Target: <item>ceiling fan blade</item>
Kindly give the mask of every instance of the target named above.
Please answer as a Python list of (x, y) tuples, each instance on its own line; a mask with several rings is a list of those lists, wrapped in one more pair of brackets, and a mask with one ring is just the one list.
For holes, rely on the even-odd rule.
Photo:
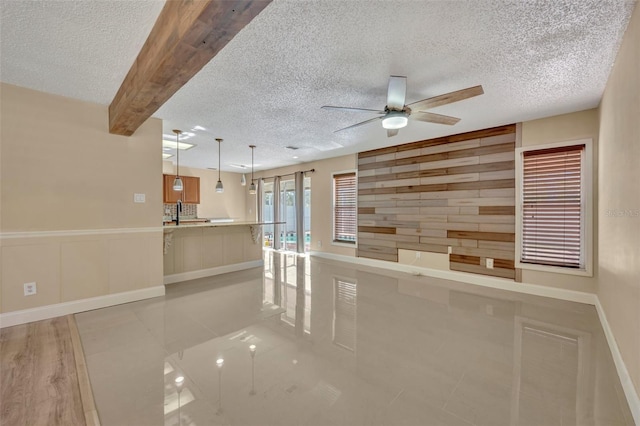
[(399, 129), (387, 129), (387, 137), (392, 137), (397, 135), (399, 131)]
[(415, 102), (408, 105), (413, 111), (421, 111), (452, 103), (480, 95), (484, 93), (482, 85), (476, 86), (456, 91), (430, 98)]
[(345, 130), (361, 126), (362, 125), (378, 120), (380, 120), (384, 117), (377, 117), (370, 119), (353, 125), (337, 130), (334, 133), (340, 132)]
[(443, 115), (427, 112), (412, 112), (408, 119), (441, 124), (454, 125), (461, 120), (459, 118)]
[(368, 109), (358, 108), (347, 107), (331, 106), (322, 106), (321, 109), (331, 110), (344, 111), (351, 112), (366, 113), (385, 114), (385, 111), (381, 110)]
[(404, 108), (405, 104), (406, 92), (406, 77), (402, 76), (390, 76), (389, 80), (387, 100), (387, 108), (390, 110), (396, 110), (400, 111)]

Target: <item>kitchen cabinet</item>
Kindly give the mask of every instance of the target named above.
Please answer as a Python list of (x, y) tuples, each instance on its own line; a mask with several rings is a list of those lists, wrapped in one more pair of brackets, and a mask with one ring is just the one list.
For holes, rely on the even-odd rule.
[(169, 204), (176, 203), (180, 198), (184, 204), (200, 204), (200, 178), (198, 177), (181, 176), (183, 183), (183, 189), (182, 193), (173, 190), (173, 182), (177, 175), (171, 175), (165, 174), (163, 177), (163, 202)]

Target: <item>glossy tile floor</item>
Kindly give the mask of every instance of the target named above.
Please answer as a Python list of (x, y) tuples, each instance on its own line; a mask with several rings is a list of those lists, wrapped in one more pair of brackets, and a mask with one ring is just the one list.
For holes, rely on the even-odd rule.
[[(555, 425), (616, 425), (633, 424), (595, 309), (590, 306), (361, 267), (331, 261), (265, 252), (265, 270), (257, 269), (167, 286), (167, 296), (80, 314), (77, 318), (98, 410), (103, 425)], [(176, 377), (185, 377), (182, 386), (176, 386)], [(249, 346), (256, 345), (253, 358)]]

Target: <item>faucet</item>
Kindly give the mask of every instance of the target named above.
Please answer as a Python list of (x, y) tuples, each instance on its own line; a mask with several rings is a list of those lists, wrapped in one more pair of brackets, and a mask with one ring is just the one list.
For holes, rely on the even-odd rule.
[(180, 214), (182, 211), (182, 202), (181, 200), (177, 200), (176, 213), (176, 225), (177, 227), (180, 223)]

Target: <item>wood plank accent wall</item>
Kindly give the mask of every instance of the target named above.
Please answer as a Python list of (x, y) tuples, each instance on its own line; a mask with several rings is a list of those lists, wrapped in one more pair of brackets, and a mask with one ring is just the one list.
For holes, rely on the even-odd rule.
[[(516, 128), (514, 124), (358, 153), (358, 256), (398, 262), (398, 249), (442, 253), (447, 254), (449, 246), (453, 248), (449, 257), (449, 269), (515, 279), (514, 259), (515, 255), (515, 148)], [(486, 258), (494, 258), (494, 269), (486, 269)]]

